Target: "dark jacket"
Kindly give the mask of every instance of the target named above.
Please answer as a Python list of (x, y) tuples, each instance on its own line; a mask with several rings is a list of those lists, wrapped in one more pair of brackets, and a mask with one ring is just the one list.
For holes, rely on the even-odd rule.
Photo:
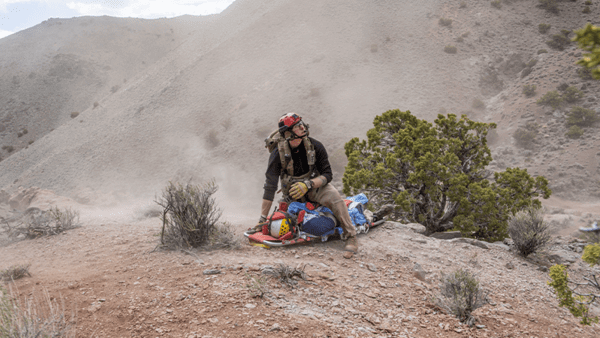
[[(276, 192), (278, 187), (279, 178), (282, 172), (281, 161), (279, 155), (279, 151), (276, 147), (275, 150), (271, 153), (267, 170), (265, 174), (266, 178), (264, 189), (263, 199), (273, 201)], [(332, 179), (332, 172), (327, 153), (322, 143), (309, 136), (309, 139), (314, 146), (316, 158), (315, 168), (318, 172), (318, 173), (326, 178), (328, 184)], [(294, 176), (300, 176), (309, 172), (309, 167), (305, 147), (301, 144), (296, 148), (292, 150), (292, 157), (294, 165)]]

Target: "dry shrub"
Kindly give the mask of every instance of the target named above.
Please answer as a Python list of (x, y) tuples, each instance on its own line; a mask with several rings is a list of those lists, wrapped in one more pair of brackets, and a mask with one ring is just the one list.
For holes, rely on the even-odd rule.
[(265, 267), (262, 272), (265, 274), (271, 275), (279, 279), (279, 281), (291, 287), (297, 285), (298, 281), (293, 278), (297, 277), (303, 280), (306, 280), (306, 275), (304, 271), (305, 265), (301, 268), (293, 268), (284, 264), (280, 263), (277, 267)]
[(6, 281), (11, 281), (19, 279), (24, 277), (27, 276), (31, 277), (29, 270), (30, 264), (23, 264), (19, 265), (15, 265), (8, 268), (4, 270), (0, 271), (0, 279)]
[(539, 7), (544, 9), (549, 12), (556, 14), (560, 13), (559, 12), (557, 1), (558, 0), (539, 0)]
[(444, 52), (445, 52), (449, 54), (455, 54), (457, 53), (457, 49), (456, 47), (451, 45), (448, 45), (444, 47)]
[(575, 125), (574, 125), (570, 127), (565, 134), (568, 138), (574, 139), (578, 139), (579, 138), (583, 135), (584, 131), (579, 127)]
[(449, 27), (452, 25), (452, 21), (454, 20), (447, 18), (440, 18), (438, 22), (440, 24), (438, 25)]
[(545, 34), (546, 33), (550, 30), (551, 26), (550, 24), (541, 23), (538, 25), (538, 29), (541, 34)]
[(51, 207), (48, 211), (43, 211), (37, 208), (29, 208), (25, 213), (24, 218), (15, 226), (12, 228), (8, 222), (4, 224), (5, 231), (8, 233), (9, 237), (16, 237), (23, 236), (30, 239), (45, 236), (57, 235), (65, 231), (80, 227), (79, 218), (79, 212), (75, 211), (70, 208), (60, 209), (57, 207)]
[(519, 127), (513, 134), (513, 138), (515, 139), (517, 146), (527, 149), (532, 149), (535, 145), (534, 141), (538, 133), (539, 126), (534, 123), (528, 123), (523, 127)]
[(219, 242), (224, 245), (233, 241), (225, 238), (233, 235), (231, 229), (224, 225), (218, 226), (217, 223), (222, 213), (217, 207), (215, 200), (212, 196), (219, 188), (211, 181), (202, 185), (194, 185), (190, 183), (184, 186), (170, 182), (163, 192), (161, 198), (156, 201), (163, 209), (163, 213), (161, 217), (163, 224), (161, 235), (161, 246), (165, 248), (197, 248), (203, 246), (220, 246)]
[(525, 84), (527, 85), (523, 85), (523, 91), (522, 89), (523, 94), (527, 97), (530, 97), (535, 96), (537, 86), (534, 84)]
[(440, 294), (435, 300), (435, 304), (447, 312), (456, 316), (462, 322), (467, 322), (470, 326), (475, 322), (471, 314), (473, 311), (487, 303), (487, 293), (481, 289), (479, 282), (475, 276), (468, 271), (459, 269), (448, 275), (442, 274), (440, 281)]
[(21, 301), (18, 297), (18, 292), (13, 292), (5, 289), (0, 286), (0, 337), (30, 338), (37, 337), (76, 337), (75, 326), (75, 315), (68, 316), (65, 314), (64, 304), (59, 305), (56, 299), (51, 298), (45, 290), (41, 300), (36, 299), (34, 295)]
[(269, 293), (269, 290), (267, 282), (267, 278), (263, 276), (255, 277), (251, 276), (246, 273), (245, 275), (247, 280), (246, 287), (253, 298), (263, 298), (265, 294)]
[(549, 243), (551, 238), (550, 233), (550, 227), (543, 219), (543, 209), (531, 207), (530, 208), (520, 211), (509, 220), (508, 231), (509, 229), (509, 234), (514, 243), (515, 247), (520, 254), (525, 257), (538, 251)]

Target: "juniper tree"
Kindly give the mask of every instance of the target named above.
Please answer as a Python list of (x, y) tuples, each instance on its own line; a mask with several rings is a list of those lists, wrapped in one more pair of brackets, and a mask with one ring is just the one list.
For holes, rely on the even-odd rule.
[(572, 40), (576, 41), (579, 47), (588, 53), (583, 55), (583, 57), (577, 63), (591, 70), (592, 76), (596, 79), (600, 79), (600, 27), (588, 23), (585, 27), (579, 30), (575, 31), (576, 36)]
[(348, 162), (343, 178), (344, 194), (366, 192), (375, 205), (395, 204), (397, 217), (423, 224), (429, 234), (456, 228), (466, 236), (490, 240), (497, 240), (507, 237), (507, 223), (510, 216), (529, 205), (540, 206), (539, 195), (547, 199), (551, 193), (545, 177), (532, 178), (524, 169), (510, 168), (503, 172), (493, 174), (484, 168), (493, 160), (486, 139), (489, 130), (497, 126), (493, 123), (474, 122), (464, 115), (460, 118), (453, 114), (439, 115), (433, 124), (415, 117), (408, 111), (390, 110), (374, 118), (374, 127), (367, 132), (367, 140), (352, 139), (344, 146)]

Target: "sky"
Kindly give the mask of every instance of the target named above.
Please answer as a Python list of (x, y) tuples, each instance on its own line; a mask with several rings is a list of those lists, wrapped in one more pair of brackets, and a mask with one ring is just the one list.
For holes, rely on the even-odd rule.
[(73, 0), (0, 0), (0, 38), (34, 26), (50, 18), (70, 18), (82, 16), (101, 16), (105, 15), (117, 17), (130, 17), (150, 19), (161, 18), (169, 18), (187, 14), (192, 15), (206, 15), (219, 13), (228, 7), (235, 0)]

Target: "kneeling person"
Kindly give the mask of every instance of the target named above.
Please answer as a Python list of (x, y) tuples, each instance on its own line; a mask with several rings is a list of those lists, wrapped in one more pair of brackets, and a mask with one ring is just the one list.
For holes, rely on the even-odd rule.
[(281, 179), (283, 198), (286, 203), (297, 201), (303, 203), (307, 201), (319, 203), (333, 211), (334, 215), (339, 221), (344, 232), (343, 238), (347, 238), (344, 257), (349, 258), (358, 251), (358, 243), (356, 237), (356, 232), (349, 215), (348, 210), (340, 194), (332, 185), (328, 184), (332, 179), (332, 172), (327, 153), (322, 143), (308, 136), (308, 125), (304, 124), (301, 117), (294, 113), (288, 113), (280, 118), (279, 123), (280, 138), (276, 148), (271, 153), (266, 174), (261, 212), (259, 223), (266, 221), (278, 186), (279, 179)]

